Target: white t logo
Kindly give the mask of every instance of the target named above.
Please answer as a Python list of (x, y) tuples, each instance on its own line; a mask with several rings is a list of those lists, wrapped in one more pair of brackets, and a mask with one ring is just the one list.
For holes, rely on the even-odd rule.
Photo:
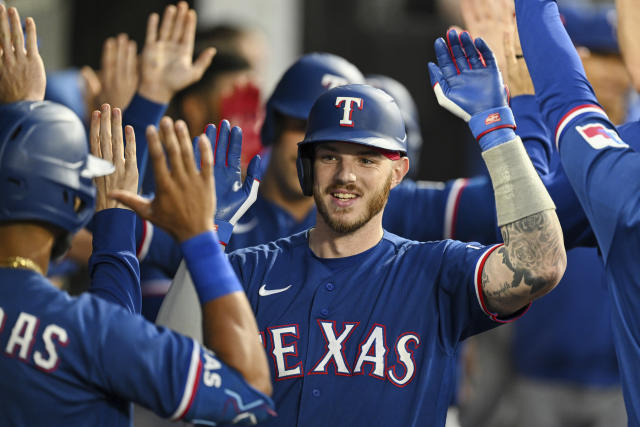
[(359, 110), (363, 110), (363, 103), (364, 103), (362, 98), (348, 97), (336, 97), (335, 107), (339, 108), (343, 106), (343, 116), (339, 123), (340, 123), (340, 126), (353, 127), (354, 125), (352, 120), (353, 106), (354, 103), (357, 106)]

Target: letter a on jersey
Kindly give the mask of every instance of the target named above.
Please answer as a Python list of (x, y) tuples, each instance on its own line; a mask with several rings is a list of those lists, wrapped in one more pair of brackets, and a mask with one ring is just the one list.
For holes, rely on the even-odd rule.
[(354, 105), (361, 111), (364, 103), (362, 98), (348, 97), (336, 97), (335, 108), (343, 108), (343, 116), (339, 123), (340, 123), (340, 126), (351, 127), (355, 126), (352, 120), (352, 116)]

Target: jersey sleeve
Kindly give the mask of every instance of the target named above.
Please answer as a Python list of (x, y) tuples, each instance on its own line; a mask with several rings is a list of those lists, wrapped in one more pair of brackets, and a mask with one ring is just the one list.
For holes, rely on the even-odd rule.
[(92, 311), (88, 318), (96, 329), (83, 344), (92, 366), (90, 379), (109, 394), (137, 403), (150, 409), (163, 417), (175, 420), (182, 419), (187, 421), (212, 423), (244, 421), (248, 424), (254, 424), (274, 414), (272, 400), (246, 383), (239, 373), (219, 360), (214, 353), (204, 348), (196, 341), (164, 328), (155, 326), (136, 316), (132, 316), (124, 311), (92, 301), (88, 305)]
[(149, 221), (143, 220), (138, 217), (136, 227), (136, 255), (141, 265), (150, 267), (158, 271), (163, 273), (166, 278), (170, 279), (174, 277), (182, 259), (182, 253), (178, 244), (170, 235), (160, 228), (155, 226)]
[(521, 139), (529, 157), (534, 167), (539, 175), (544, 175), (549, 173), (553, 149), (550, 136), (539, 111), (535, 96), (531, 95), (520, 95), (511, 99), (510, 105), (515, 118), (517, 127), (516, 132)]
[(89, 292), (105, 300), (121, 306), (133, 313), (140, 313), (141, 307), (141, 295), (139, 273), (139, 264), (135, 254), (135, 215), (132, 211), (124, 209), (107, 209), (97, 213), (94, 217), (93, 234), (93, 252), (89, 261), (89, 272), (91, 279)]
[(469, 244), (457, 241), (446, 241), (444, 253), (437, 282), (438, 306), (440, 321), (440, 333), (446, 348), (450, 351), (454, 351), (458, 343), (468, 337), (482, 332), (497, 326), (514, 320), (524, 313), (528, 307), (523, 308), (508, 318), (502, 318), (488, 310), (484, 300), (481, 281), (482, 271), (490, 254), (502, 245), (483, 246), (476, 243)]

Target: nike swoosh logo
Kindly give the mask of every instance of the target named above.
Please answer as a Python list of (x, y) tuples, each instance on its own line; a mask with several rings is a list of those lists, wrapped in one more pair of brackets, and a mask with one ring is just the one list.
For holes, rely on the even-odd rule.
[(266, 284), (264, 284), (260, 287), (259, 292), (258, 292), (260, 296), (267, 296), (283, 292), (287, 290), (292, 286), (290, 285), (284, 288), (274, 289), (266, 289)]
[(258, 218), (254, 216), (249, 222), (245, 223), (239, 223), (234, 226), (233, 233), (235, 234), (239, 234), (246, 233), (250, 231), (258, 225)]

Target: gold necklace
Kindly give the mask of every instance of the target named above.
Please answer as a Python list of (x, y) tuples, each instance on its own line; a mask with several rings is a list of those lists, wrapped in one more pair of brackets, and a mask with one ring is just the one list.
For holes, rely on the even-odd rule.
[(12, 268), (17, 269), (25, 269), (34, 271), (42, 275), (44, 275), (40, 267), (32, 260), (28, 258), (17, 256), (11, 256), (0, 260), (0, 267)]

